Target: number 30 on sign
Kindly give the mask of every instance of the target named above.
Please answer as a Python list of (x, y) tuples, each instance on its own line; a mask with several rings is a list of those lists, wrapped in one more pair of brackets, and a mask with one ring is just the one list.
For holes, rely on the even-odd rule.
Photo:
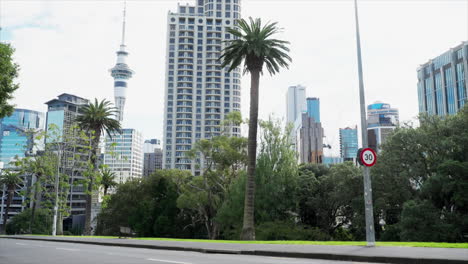
[(369, 167), (371, 167), (375, 165), (377, 158), (376, 152), (373, 149), (369, 148), (363, 148), (365, 149), (361, 149), (359, 157), (360, 164)]

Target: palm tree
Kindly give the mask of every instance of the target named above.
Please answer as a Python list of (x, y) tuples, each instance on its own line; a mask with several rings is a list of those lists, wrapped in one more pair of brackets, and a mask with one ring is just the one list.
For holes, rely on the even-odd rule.
[(114, 187), (118, 184), (117, 183), (115, 180), (115, 173), (110, 170), (111, 169), (106, 168), (102, 168), (101, 171), (101, 185), (104, 189), (104, 196), (106, 196), (109, 188)]
[(8, 217), (9, 210), (13, 199), (16, 186), (22, 182), (22, 178), (21, 178), (19, 173), (16, 173), (9, 170), (4, 170), (2, 174), (0, 176), (0, 186), (6, 185), (5, 186), (8, 194), (8, 198), (6, 203), (6, 207), (3, 219), (3, 232), (7, 231), (6, 230), (6, 226)]
[[(86, 131), (91, 141), (91, 155), (90, 160), (93, 166), (93, 169), (96, 173), (98, 166), (98, 160), (97, 156), (101, 134), (105, 131), (111, 138), (114, 132), (120, 133), (121, 127), (120, 122), (115, 119), (116, 108), (112, 106), (111, 102), (104, 99), (100, 103), (96, 98), (94, 103), (90, 103), (84, 107), (81, 115), (77, 117), (76, 121), (82, 129)], [(94, 176), (90, 176), (88, 184), (88, 192), (86, 196), (85, 223), (84, 235), (91, 235), (91, 207)]]
[(288, 54), (289, 49), (286, 45), (290, 42), (269, 38), (280, 31), (276, 23), (268, 23), (262, 26), (261, 19), (255, 19), (249, 18), (249, 23), (243, 19), (237, 21), (237, 27), (229, 29), (228, 32), (234, 36), (234, 40), (228, 41), (229, 45), (223, 49), (223, 53), (219, 59), (222, 60), (222, 67), (229, 66), (229, 71), (236, 69), (244, 61), (244, 74), (248, 72), (251, 74), (250, 103), (249, 133), (248, 136), (248, 172), (247, 176), (244, 208), (243, 229), (241, 235), (241, 239), (246, 240), (255, 240), (254, 219), (255, 172), (256, 162), (257, 134), (258, 118), (259, 84), (260, 74), (263, 74), (263, 66), (265, 65), (270, 75), (274, 75), (283, 67), (289, 68), (288, 63), (292, 61)]

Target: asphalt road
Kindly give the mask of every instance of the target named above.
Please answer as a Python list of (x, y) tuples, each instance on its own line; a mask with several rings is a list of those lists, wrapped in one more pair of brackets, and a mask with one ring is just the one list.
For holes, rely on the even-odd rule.
[(259, 263), (266, 264), (283, 264), (287, 263), (296, 264), (348, 264), (352, 263), (357, 264), (363, 262), (350, 262), (318, 260), (254, 256), (238, 255), (214, 254), (206, 254), (194, 252), (174, 251), (118, 247), (64, 243), (24, 240), (6, 239), (0, 239), (0, 264), (84, 264), (88, 263), (111, 264), (198, 264), (255, 264)]

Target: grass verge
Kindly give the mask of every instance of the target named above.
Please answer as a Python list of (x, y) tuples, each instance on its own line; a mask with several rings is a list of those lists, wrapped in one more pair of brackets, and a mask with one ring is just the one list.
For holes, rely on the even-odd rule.
[[(167, 241), (190, 242), (215, 243), (240, 244), (272, 244), (295, 245), (323, 245), (346, 246), (365, 246), (367, 242), (361, 241), (246, 241), (224, 240), (216, 240), (194, 239), (184, 239), (162, 238), (140, 237), (132, 238), (129, 239), (142, 240)], [(376, 246), (406, 247), (418, 247), (441, 248), (468, 248), (468, 243), (454, 243), (432, 242), (376, 242)], [(114, 239), (119, 237), (113, 236), (58, 236), (61, 237), (90, 238)], [(33, 235), (36, 236), (47, 236), (45, 235)]]

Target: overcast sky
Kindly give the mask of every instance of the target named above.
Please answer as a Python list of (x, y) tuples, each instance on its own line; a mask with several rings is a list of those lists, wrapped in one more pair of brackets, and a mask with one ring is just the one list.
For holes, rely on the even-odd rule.
[[(1, 0), (2, 41), (11, 42), (16, 49), (15, 60), (21, 67), (19, 80), (20, 88), (16, 93), (14, 103), (20, 108), (47, 111), (44, 103), (62, 93), (70, 93), (87, 98), (106, 98), (113, 101), (113, 80), (107, 70), (115, 65), (120, 36), (123, 1), (69, 1), (39, 1)], [(291, 55), (293, 62), (289, 70), (284, 70), (275, 76), (263, 76), (260, 83), (260, 117), (266, 119), (272, 112), (276, 117), (285, 118), (285, 96), (288, 86), (299, 84), (307, 86), (307, 95), (320, 98), (322, 124), (325, 130), (325, 142), (332, 145), (334, 154), (339, 153), (338, 128), (360, 124), (353, 1), (349, 0), (337, 1), (295, 0), (242, 0), (242, 17), (259, 17), (265, 20), (277, 21), (285, 31), (276, 37), (291, 41)], [(400, 120), (413, 120), (418, 111), (416, 67), (468, 39), (468, 0), (395, 0), (391, 1), (361, 0), (359, 6), (363, 55), (364, 82), (367, 104), (380, 100), (400, 109)], [(136, 1), (127, 0), (127, 46), (129, 53), (128, 64), (136, 73), (129, 82), (125, 112), (124, 126), (142, 131), (145, 138), (162, 138), (163, 131), (166, 25), (167, 11), (176, 11), (177, 3), (195, 3), (195, 1), (157, 0)], [(242, 113), (244, 117), (248, 116), (250, 78), (245, 75), (242, 81)]]

